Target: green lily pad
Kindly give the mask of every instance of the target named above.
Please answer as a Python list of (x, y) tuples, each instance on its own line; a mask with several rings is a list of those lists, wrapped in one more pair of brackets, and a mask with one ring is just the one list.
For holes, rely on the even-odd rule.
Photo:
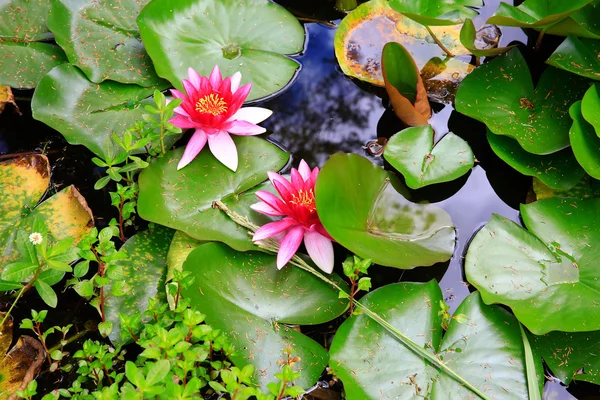
[(514, 26), (524, 28), (533, 28), (545, 31), (552, 34), (566, 36), (572, 33), (575, 28), (575, 21), (569, 18), (574, 13), (591, 3), (593, 0), (552, 1), (554, 0), (527, 0), (518, 6), (514, 6), (501, 1), (496, 13), (486, 21), (489, 23), (504, 26)]
[(427, 26), (454, 25), (460, 23), (465, 19), (477, 16), (479, 13), (470, 7), (479, 7), (483, 6), (483, 0), (431, 0), (425, 1), (403, 0), (389, 0), (390, 6), (404, 15), (421, 24)]
[(239, 368), (250, 363), (255, 366), (255, 378), (262, 388), (274, 380), (274, 376), (281, 368), (277, 361), (285, 359), (284, 350), (291, 347), (293, 355), (301, 359), (293, 368), (302, 371), (302, 375), (295, 383), (302, 387), (309, 387), (319, 378), (328, 362), (327, 352), (316, 342), (284, 324), (299, 324), (308, 325), (324, 323), (337, 317), (347, 310), (348, 302), (339, 299), (337, 291), (327, 284), (306, 271), (289, 266), (281, 270), (276, 269), (276, 256), (255, 252), (239, 253), (222, 244), (209, 242), (191, 251), (182, 269), (191, 272), (195, 280), (191, 287), (183, 290), (182, 295), (192, 300), (192, 305), (206, 315), (206, 322), (214, 328), (220, 329), (228, 335), (234, 344), (236, 353), (231, 359)]
[[(142, 116), (145, 112), (143, 104), (153, 104), (153, 100), (148, 98), (153, 95), (155, 87), (144, 88), (137, 85), (128, 85), (110, 81), (99, 84), (90, 82), (85, 75), (77, 67), (70, 65), (62, 65), (55, 68), (41, 80), (34, 94), (32, 101), (32, 112), (34, 118), (46, 124), (60, 132), (70, 144), (82, 144), (101, 158), (107, 158), (103, 151), (105, 142), (114, 133), (121, 135), (137, 121), (141, 120)], [(169, 147), (176, 140), (178, 136), (170, 136), (168, 142)], [(163, 85), (158, 89), (165, 89)]]
[(573, 124), (570, 131), (570, 141), (573, 152), (578, 162), (588, 174), (596, 179), (600, 179), (600, 138), (596, 133), (593, 126), (588, 123), (584, 118), (582, 112), (582, 102), (580, 101), (573, 104), (570, 109), (570, 115), (573, 120)]
[[(466, 19), (461, 29), (460, 34), (460, 40), (462, 45), (466, 48), (474, 55), (478, 57), (486, 57), (495, 56), (504, 53), (509, 50), (516, 46), (498, 47), (494, 47), (483, 49), (476, 47), (477, 31), (473, 22), (472, 19)], [(496, 29), (498, 27), (492, 27)]]
[(377, 264), (398, 268), (409, 269), (419, 266), (427, 266), (448, 260), (451, 256), (455, 245), (455, 231), (450, 216), (439, 207), (412, 203), (405, 198), (409, 194), (397, 178), (359, 155), (338, 153), (332, 156), (322, 169), (317, 179), (315, 195), (318, 214), (326, 230), (335, 240), (354, 253)]
[[(425, 349), (434, 352), (457, 373), (492, 399), (528, 399), (524, 349), (518, 321), (508, 312), (497, 306), (485, 306), (477, 292), (471, 294), (461, 303), (455, 314), (463, 314), (468, 318), (468, 322), (460, 323), (453, 319), (447, 332), (443, 331), (439, 305), (442, 300), (441, 290), (435, 280), (425, 284), (401, 283), (387, 285), (364, 296), (360, 301)], [(348, 400), (357, 400), (390, 398), (464, 399), (479, 398), (452, 378), (435, 368), (406, 347), (383, 328), (364, 315), (348, 318), (338, 329), (330, 349), (330, 366), (343, 383)], [(543, 378), (541, 363), (538, 359), (537, 366), (538, 376)]]
[(534, 336), (532, 342), (538, 353), (543, 358), (553, 374), (561, 380), (564, 384), (569, 385), (572, 380), (583, 381), (596, 384), (600, 384), (600, 350), (600, 331), (594, 331), (592, 332), (566, 333), (567, 332), (554, 332), (541, 336)]
[(562, 43), (552, 54), (547, 60), (546, 63), (553, 66), (584, 77), (593, 79), (600, 80), (600, 61), (597, 56), (600, 52), (600, 42), (597, 40), (580, 38), (573, 36), (568, 36)]
[(119, 251), (127, 256), (118, 263), (123, 267), (123, 278), (130, 287), (130, 291), (124, 296), (108, 296), (105, 303), (105, 311), (107, 320), (113, 322), (113, 328), (109, 336), (112, 343), (117, 344), (122, 344), (120, 314), (130, 316), (136, 313), (142, 313), (146, 311), (149, 299), (154, 298), (160, 290), (164, 287), (166, 271), (167, 255), (174, 231), (165, 227), (155, 226), (154, 228), (138, 233), (126, 241)]
[(51, 39), (53, 35), (46, 26), (46, 19), (50, 4), (50, 0), (9, 0), (0, 2), (0, 84), (23, 89), (34, 88), (42, 77), (53, 68), (58, 65), (67, 62), (66, 56), (60, 47), (49, 43), (38, 43), (34, 41)]
[(155, 86), (161, 82), (156, 74), (151, 59), (146, 53), (139, 34), (136, 19), (141, 10), (150, 0), (129, 0), (119, 1), (117, 8), (113, 3), (93, 0), (53, 0), (47, 23), (50, 30), (54, 33), (56, 41), (66, 53), (70, 62), (80, 68), (92, 82), (99, 83), (108, 79), (119, 82), (137, 84), (144, 86)]
[(385, 159), (396, 169), (404, 175), (408, 188), (417, 189), (432, 184), (451, 181), (467, 173), (474, 166), (474, 155), (468, 143), (451, 132), (447, 134), (434, 146), (434, 132), (431, 125), (420, 127), (414, 127), (405, 129), (392, 136), (387, 143), (383, 154)]
[(297, 61), (284, 56), (299, 53), (304, 49), (305, 31), (296, 18), (282, 7), (267, 0), (153, 0), (140, 13), (138, 23), (143, 41), (159, 76), (169, 80), (177, 89), (183, 90), (181, 79), (187, 79), (188, 66), (194, 68), (200, 75), (209, 76), (214, 66), (218, 64), (224, 76), (230, 76), (239, 70), (242, 74), (243, 83), (252, 82), (253, 87), (248, 100), (266, 97), (284, 88), (294, 77), (300, 65)]
[(36, 207), (38, 203), (50, 184), (50, 167), (47, 158), (43, 155), (33, 154), (0, 163), (0, 272), (3, 266), (18, 259), (19, 255), (15, 246), (15, 237), (19, 229), (28, 226), (32, 226), (34, 218), (38, 217), (45, 223), (52, 238), (58, 240), (70, 237), (74, 238), (76, 243), (82, 238), (87, 235), (94, 225), (92, 214), (85, 200), (73, 186), (68, 186)]
[(556, 197), (560, 198), (571, 197), (582, 199), (600, 197), (600, 181), (594, 179), (587, 175), (582, 179), (578, 184), (572, 188), (567, 190), (563, 190), (553, 189), (542, 183), (538, 178), (533, 178), (533, 190), (536, 200), (542, 200), (548, 198), (552, 198)]
[(195, 239), (200, 240), (222, 241), (239, 251), (255, 250), (258, 248), (250, 241), (246, 230), (235, 223), (221, 211), (212, 207), (214, 201), (221, 200), (229, 207), (242, 215), (247, 216), (258, 226), (273, 220), (251, 210), (249, 206), (259, 201), (254, 194), (256, 190), (264, 189), (256, 186), (266, 179), (268, 171), (278, 171), (285, 166), (290, 155), (268, 141), (256, 137), (234, 136), (239, 158), (239, 166), (237, 172), (233, 172), (222, 164), (205, 148), (192, 163), (184, 169), (177, 171), (176, 166), (183, 153), (183, 148), (169, 152), (163, 157), (152, 161), (149, 167), (143, 170), (139, 178), (140, 191), (138, 202), (138, 211), (141, 217), (149, 221), (180, 230)]
[(521, 147), (528, 152), (540, 155), (550, 154), (569, 146), (568, 132), (571, 123), (567, 110), (572, 103), (580, 99), (588, 86), (586, 80), (555, 68), (551, 67), (544, 71), (535, 90), (526, 62), (518, 49), (513, 49), (478, 68), (466, 77), (459, 88), (456, 97), (456, 110), (486, 124), (489, 130), (498, 135), (504, 135), (516, 139)]
[(40, 43), (34, 42), (28, 43), (4, 41), (0, 40), (0, 84), (22, 89), (28, 89), (36, 87), (42, 77), (56, 66), (67, 62), (66, 56), (60, 47), (47, 43)]
[(600, 106), (600, 84), (595, 84), (587, 90), (582, 100), (581, 107), (581, 111), (583, 116), (588, 123), (592, 125), (595, 130), (597, 135), (600, 137), (600, 112), (599, 114)]
[(554, 330), (570, 332), (600, 330), (600, 307), (596, 306), (600, 287), (600, 272), (597, 267), (599, 254), (600, 233), (596, 228), (600, 222), (600, 199), (595, 199), (551, 198), (521, 206), (521, 214), (528, 231), (496, 214), (477, 234), (471, 243), (466, 257), (465, 268), (468, 281), (480, 290), (483, 299), (487, 304), (500, 303), (511, 307), (517, 318), (535, 334), (544, 334)]
[(0, 39), (19, 39), (19, 41), (27, 42), (51, 39), (53, 34), (47, 29), (46, 20), (50, 5), (50, 0), (6, 0), (0, 3), (0, 19), (2, 22), (0, 25)]
[(193, 250), (206, 242), (198, 241), (180, 231), (175, 231), (168, 250), (167, 259), (167, 271), (166, 280), (167, 282), (172, 280), (174, 276), (174, 271), (181, 271), (184, 263), (189, 255)]
[(525, 175), (535, 177), (553, 189), (568, 190), (575, 186), (584, 176), (585, 172), (578, 163), (570, 148), (566, 148), (557, 152), (547, 155), (537, 155), (529, 153), (522, 148), (517, 141), (508, 137), (494, 134), (487, 130), (487, 137), (492, 149), (502, 160), (521, 173)]

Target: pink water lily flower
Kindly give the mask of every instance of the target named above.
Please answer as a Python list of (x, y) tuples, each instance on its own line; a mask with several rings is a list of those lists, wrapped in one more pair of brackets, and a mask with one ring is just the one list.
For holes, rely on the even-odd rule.
[(176, 114), (169, 122), (183, 129), (194, 128), (195, 132), (187, 145), (182, 158), (177, 166), (178, 170), (189, 164), (199, 153), (203, 148), (207, 141), (211, 152), (217, 159), (231, 170), (236, 171), (238, 164), (238, 156), (236, 147), (230, 135), (255, 135), (265, 133), (265, 129), (257, 125), (266, 119), (273, 113), (269, 109), (257, 107), (251, 107), (241, 108), (251, 89), (251, 83), (240, 87), (241, 73), (237, 72), (233, 76), (223, 79), (219, 67), (215, 66), (209, 78), (200, 75), (192, 68), (188, 69), (188, 79), (182, 81), (186, 94), (176, 90), (171, 90), (172, 96), (182, 99), (182, 104), (175, 109)]
[(295, 254), (303, 240), (309, 255), (318, 267), (328, 273), (332, 273), (334, 261), (332, 238), (326, 231), (319, 219), (315, 205), (314, 188), (319, 169), (315, 168), (311, 171), (306, 162), (302, 159), (298, 169), (292, 168), (291, 175), (291, 183), (279, 174), (271, 172), (268, 173), (269, 179), (281, 197), (266, 191), (257, 191), (256, 195), (262, 201), (251, 206), (251, 208), (260, 213), (271, 216), (284, 216), (281, 220), (265, 224), (254, 233), (253, 241), (260, 241), (270, 237), (275, 237), (281, 242), (277, 257), (277, 269), (283, 268)]

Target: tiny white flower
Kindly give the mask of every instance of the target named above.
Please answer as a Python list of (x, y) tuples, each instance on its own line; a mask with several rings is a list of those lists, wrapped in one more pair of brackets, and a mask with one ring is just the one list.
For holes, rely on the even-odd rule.
[(29, 240), (32, 244), (37, 245), (41, 244), (43, 240), (43, 236), (39, 233), (37, 232), (33, 232), (33, 233), (29, 235)]

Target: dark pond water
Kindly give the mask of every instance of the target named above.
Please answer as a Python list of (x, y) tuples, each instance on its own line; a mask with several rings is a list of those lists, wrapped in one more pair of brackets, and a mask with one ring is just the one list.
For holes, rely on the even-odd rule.
[[(340, 71), (333, 50), (334, 29), (331, 23), (307, 23), (308, 43), (305, 53), (298, 57), (303, 67), (293, 85), (286, 92), (260, 104), (274, 111), (274, 115), (262, 125), (274, 133), (269, 137), (294, 153), (296, 162), (304, 158), (309, 164), (322, 166), (331, 154), (338, 152), (352, 152), (366, 156), (380, 165), (384, 165), (383, 159), (368, 155), (364, 145), (380, 137), (389, 137), (403, 128), (388, 107), (388, 101), (362, 84), (358, 85)], [(466, 176), (453, 182), (437, 185), (412, 192), (413, 200), (437, 203), (449, 213), (457, 228), (458, 240), (454, 255), (449, 262), (425, 268), (404, 271), (374, 266), (371, 273), (375, 286), (400, 281), (427, 281), (434, 278), (439, 281), (446, 300), (454, 310), (469, 293), (470, 288), (463, 275), (463, 261), (469, 239), (496, 213), (519, 222), (519, 204), (524, 203), (531, 185), (531, 179), (518, 174), (495, 156), (487, 143), (484, 125), (454, 112), (452, 108), (434, 104), (437, 126), (444, 126), (469, 142), (478, 161), (476, 167)], [(117, 214), (110, 205), (108, 190), (94, 191), (93, 184), (103, 173), (90, 161), (92, 154), (81, 146), (69, 146), (59, 134), (31, 118), (30, 105), (26, 99), (32, 92), (17, 92), (21, 115), (8, 111), (0, 116), (0, 154), (31, 151), (42, 148), (48, 151), (53, 170), (53, 187), (49, 189), (50, 194), (64, 185), (75, 184), (87, 200), (100, 228)], [(98, 320), (94, 310), (69, 289), (60, 294), (59, 309), (51, 313), (53, 324), (73, 323), (81, 330), (87, 320)], [(537, 74), (543, 69), (543, 62), (558, 43), (549, 38), (537, 53), (526, 47), (528, 37), (520, 29), (511, 28), (504, 30), (501, 45), (520, 41), (524, 54)], [(343, 16), (324, 1), (278, 1), (304, 20), (337, 20)], [(545, 399), (600, 398), (597, 386), (577, 383), (568, 389), (574, 396), (558, 383), (547, 385)], [(17, 321), (28, 316), (31, 308), (41, 309), (45, 306), (34, 296), (28, 296), (19, 305), (14, 315)], [(475, 22), (478, 27), (497, 8), (498, 0), (488, 2)], [(43, 384), (51, 389), (63, 377), (54, 375), (42, 377)], [(321, 342), (329, 340), (324, 332), (314, 331), (311, 335)]]

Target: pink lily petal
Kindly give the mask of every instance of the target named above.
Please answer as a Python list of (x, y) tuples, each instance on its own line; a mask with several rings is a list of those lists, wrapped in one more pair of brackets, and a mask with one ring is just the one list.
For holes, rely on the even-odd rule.
[(173, 97), (183, 99), (185, 100), (186, 96), (181, 92), (175, 89), (171, 89), (171, 95), (172, 93)]
[(307, 231), (304, 235), (304, 242), (308, 253), (311, 258), (320, 269), (327, 273), (331, 273), (334, 265), (334, 257), (333, 246), (331, 240), (323, 236), (316, 231)]
[(282, 269), (289, 261), (297, 251), (302, 241), (304, 234), (305, 229), (301, 226), (298, 226), (291, 228), (281, 242), (277, 257), (277, 268)]
[(314, 231), (315, 230), (323, 236), (327, 238), (332, 241), (335, 241), (331, 236), (325, 229), (321, 222), (318, 223), (311, 227), (311, 231), (312, 231), (314, 227)]
[(298, 226), (297, 222), (290, 218), (284, 218), (284, 219), (266, 224), (259, 228), (254, 234), (252, 240), (254, 241), (258, 241), (266, 239), (276, 235), (294, 226)]
[(201, 78), (199, 74), (192, 68), (188, 68), (188, 79), (197, 90), (201, 89), (200, 88), (200, 84)]
[(239, 111), (239, 109), (246, 99), (251, 90), (253, 84), (249, 83), (239, 88), (234, 95), (236, 100), (239, 102), (238, 109)]
[(174, 111), (182, 116), (187, 117), (189, 117), (189, 114), (180, 106), (179, 106), (175, 108)]
[(270, 110), (265, 108), (257, 107), (245, 107), (238, 110), (230, 119), (231, 120), (246, 121), (254, 124), (258, 124), (270, 117), (274, 113)]
[(306, 162), (304, 161), (306, 160), (301, 160), (299, 166), (298, 170), (304, 181), (306, 181), (310, 178), (311, 174), (311, 172), (310, 168)]
[(207, 135), (200, 129), (196, 129), (196, 130), (192, 137), (189, 141), (186, 147), (183, 155), (179, 163), (178, 162), (177, 170), (181, 169), (187, 165), (198, 155), (205, 145), (207, 140)]
[(269, 179), (277, 191), (278, 191), (282, 198), (289, 198), (294, 190), (289, 181), (280, 175), (274, 172), (267, 172)]
[(245, 121), (237, 120), (233, 126), (228, 129), (228, 133), (229, 132), (236, 135), (245, 135), (243, 136), (256, 135), (261, 134), (266, 132), (266, 129), (252, 123)]
[(185, 79), (181, 81), (183, 85), (188, 97), (192, 97), (192, 98), (196, 97), (198, 92), (196, 87), (189, 81)]
[(228, 168), (235, 172), (238, 166), (238, 158), (237, 149), (230, 135), (225, 131), (221, 131), (215, 135), (209, 135), (208, 140), (209, 147), (213, 155)]
[(268, 205), (268, 204), (263, 202), (259, 202), (251, 205), (250, 208), (262, 214), (268, 215), (271, 216), (281, 216), (285, 215), (285, 214)]
[(294, 168), (293, 167), (290, 174), (291, 176), (291, 182), (293, 187), (297, 190), (302, 190), (304, 187), (304, 181), (302, 177), (298, 171)]
[(196, 124), (187, 117), (181, 115), (177, 115), (175, 116), (169, 120), (169, 122), (178, 127), (183, 129), (192, 128), (196, 128), (197, 126)]
[(219, 68), (216, 64), (209, 78), (211, 84), (213, 89), (215, 89), (219, 87), (222, 81), (222, 76)]
[(234, 93), (237, 91), (241, 82), (242, 74), (239, 72), (237, 72), (231, 76), (231, 92)]
[(274, 209), (288, 215), (288, 211), (283, 201), (273, 194), (266, 191), (258, 190), (255, 194), (258, 198), (267, 204)]

